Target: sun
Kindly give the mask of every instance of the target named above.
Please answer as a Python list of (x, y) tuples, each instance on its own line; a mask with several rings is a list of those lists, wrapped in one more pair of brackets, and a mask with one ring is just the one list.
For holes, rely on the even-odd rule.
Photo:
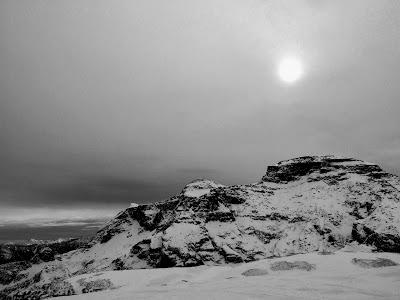
[(292, 83), (298, 80), (302, 77), (303, 73), (303, 67), (302, 63), (298, 58), (292, 57), (286, 57), (279, 62), (278, 71), (279, 78), (283, 81), (287, 83)]

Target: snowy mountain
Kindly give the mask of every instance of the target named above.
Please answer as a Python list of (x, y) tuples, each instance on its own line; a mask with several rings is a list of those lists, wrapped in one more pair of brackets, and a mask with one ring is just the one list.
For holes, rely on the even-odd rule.
[(15, 272), (11, 282), (0, 282), (3, 298), (12, 295), (29, 295), (32, 299), (49, 296), (74, 294), (77, 290), (67, 279), (74, 276), (101, 271), (207, 265), (247, 262), (263, 259), (319, 251), (325, 252), (338, 250), (353, 242), (369, 245), (379, 251), (400, 252), (400, 181), (398, 177), (387, 173), (375, 164), (351, 158), (328, 156), (316, 156), (291, 159), (269, 167), (260, 182), (246, 185), (226, 186), (204, 179), (189, 183), (181, 193), (165, 201), (152, 204), (139, 205), (133, 204), (105, 225), (86, 246), (56, 257), (56, 261), (8, 265), (0, 265), (0, 272)]

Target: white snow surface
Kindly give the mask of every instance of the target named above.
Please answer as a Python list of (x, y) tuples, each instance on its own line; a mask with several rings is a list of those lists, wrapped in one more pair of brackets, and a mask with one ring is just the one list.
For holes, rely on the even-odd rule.
[[(261, 260), (255, 262), (232, 265), (216, 266), (204, 266), (184, 268), (151, 269), (116, 271), (110, 271), (81, 275), (73, 277), (68, 280), (75, 288), (79, 286), (78, 280), (83, 278), (87, 281), (102, 279), (109, 279), (116, 288), (89, 294), (80, 294), (73, 296), (57, 298), (66, 300), (91, 299), (105, 300), (114, 299), (124, 300), (133, 299), (230, 299), (348, 299), (400, 299), (400, 266), (365, 269), (350, 262), (354, 258), (374, 259), (379, 257), (389, 259), (400, 264), (400, 255), (392, 253), (372, 253), (339, 251), (331, 255), (320, 255), (316, 252), (287, 257)], [(315, 265), (315, 270), (310, 271), (300, 270), (274, 271), (270, 269), (271, 263), (279, 261), (304, 261)], [(267, 275), (246, 277), (241, 274), (250, 269), (260, 269), (267, 270)]]

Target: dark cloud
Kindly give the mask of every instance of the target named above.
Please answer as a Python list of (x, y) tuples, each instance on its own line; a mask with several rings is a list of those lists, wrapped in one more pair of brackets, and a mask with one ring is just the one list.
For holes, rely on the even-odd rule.
[[(8, 167), (0, 171), (1, 180), (0, 185), (0, 191), (3, 205), (22, 206), (52, 206), (60, 208), (67, 206), (91, 206), (96, 205), (100, 206), (109, 205), (119, 207), (127, 206), (130, 202), (145, 203), (163, 200), (180, 192), (186, 183), (197, 178), (211, 178), (218, 179), (219, 172), (213, 169), (199, 168), (184, 168), (168, 170), (171, 174), (159, 178), (158, 174), (154, 174), (153, 180), (145, 176), (141, 177), (141, 172), (131, 164), (127, 163), (124, 168), (116, 169), (104, 169), (93, 164), (67, 166), (67, 164), (54, 165), (35, 163), (13, 163), (7, 162)], [(127, 173), (127, 167), (132, 169)]]
[(62, 185), (54, 185), (46, 187), (35, 192), (41, 196), (41, 202), (48, 204), (54, 204), (54, 199), (58, 199), (60, 204), (67, 204), (74, 205), (79, 204), (92, 205), (99, 204), (99, 205), (112, 203), (117, 204), (124, 204), (129, 205), (130, 202), (143, 203), (153, 202), (162, 200), (177, 193), (178, 191), (176, 186), (168, 183), (150, 182), (144, 182), (119, 178), (80, 178), (74, 182), (66, 183)]

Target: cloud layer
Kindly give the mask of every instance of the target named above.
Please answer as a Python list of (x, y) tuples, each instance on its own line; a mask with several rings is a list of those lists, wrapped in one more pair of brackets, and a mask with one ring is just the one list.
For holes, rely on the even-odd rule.
[[(128, 206), (130, 202), (145, 203), (163, 199), (180, 191), (185, 183), (199, 177), (206, 177), (228, 184), (253, 182), (261, 178), (268, 164), (296, 156), (312, 154), (342, 154), (373, 161), (392, 172), (400, 174), (400, 108), (398, 79), (400, 75), (400, 5), (398, 1), (256, 1), (223, 0), (187, 1), (120, 1), (112, 4), (106, 0), (63, 1), (7, 1), (0, 2), (0, 205), (3, 212), (9, 209), (9, 217), (17, 220), (23, 208), (36, 208), (41, 216), (49, 209), (67, 214), (74, 210), (79, 217), (95, 218), (80, 212), (78, 208), (101, 208), (103, 216)], [(293, 86), (284, 85), (276, 76), (276, 65), (286, 54), (294, 54), (302, 59), (305, 67), (305, 77)], [(59, 215), (57, 220), (73, 220)]]

